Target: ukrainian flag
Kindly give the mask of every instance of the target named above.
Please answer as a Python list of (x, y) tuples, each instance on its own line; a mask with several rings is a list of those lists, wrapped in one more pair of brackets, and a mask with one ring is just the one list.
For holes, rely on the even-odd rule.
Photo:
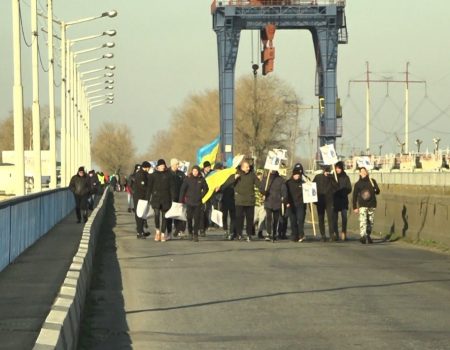
[(209, 161), (213, 168), (216, 161), (217, 155), (219, 151), (220, 141), (220, 137), (218, 137), (210, 143), (201, 147), (197, 152), (197, 163), (201, 168), (205, 161)]

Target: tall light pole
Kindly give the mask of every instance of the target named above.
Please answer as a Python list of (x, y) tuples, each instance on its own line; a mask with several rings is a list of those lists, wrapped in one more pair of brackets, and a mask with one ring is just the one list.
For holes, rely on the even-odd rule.
[(22, 82), (21, 59), (21, 43), (20, 20), (20, 0), (12, 0), (13, 40), (14, 79), (13, 92), (14, 136), (15, 164), (15, 185), (15, 195), (20, 196), (25, 194), (25, 174), (24, 151), (24, 140), (23, 133), (24, 129), (23, 114), (23, 89)]
[(54, 63), (53, 40), (53, 0), (48, 0), (47, 7), (48, 45), (48, 52), (49, 68), (48, 75), (49, 97), (49, 130), (50, 168), (50, 189), (53, 189), (57, 187), (57, 168), (56, 164), (57, 162), (56, 139), (56, 129), (55, 106), (54, 76)]

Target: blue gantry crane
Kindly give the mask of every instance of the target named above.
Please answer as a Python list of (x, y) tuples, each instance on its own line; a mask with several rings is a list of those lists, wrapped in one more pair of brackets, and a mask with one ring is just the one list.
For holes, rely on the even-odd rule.
[(345, 12), (346, 0), (214, 0), (211, 6), (211, 10), (213, 18), (213, 28), (217, 35), (219, 70), (221, 150), (224, 160), (229, 160), (233, 155), (233, 139), (235, 104), (235, 69), (241, 30), (257, 30), (261, 31), (263, 72), (264, 76), (272, 71), (275, 57), (275, 50), (272, 44), (276, 30), (290, 30), (301, 29), (310, 31), (313, 39), (317, 64), (316, 75), (316, 94), (319, 98), (319, 127), (318, 136), (320, 145), (334, 144), (337, 137), (342, 137), (342, 114), (337, 93), (337, 69), (338, 45), (347, 43), (348, 39)]

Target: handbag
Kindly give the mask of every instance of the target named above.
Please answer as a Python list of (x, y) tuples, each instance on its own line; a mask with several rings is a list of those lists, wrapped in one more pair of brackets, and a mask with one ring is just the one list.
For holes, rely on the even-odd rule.
[(149, 201), (140, 199), (138, 202), (136, 210), (136, 215), (140, 218), (144, 219), (148, 219), (150, 217), (151, 213)]
[(165, 217), (167, 219), (173, 219), (183, 221), (187, 221), (186, 212), (186, 208), (184, 204), (176, 202), (172, 202), (172, 205), (170, 209), (166, 212)]

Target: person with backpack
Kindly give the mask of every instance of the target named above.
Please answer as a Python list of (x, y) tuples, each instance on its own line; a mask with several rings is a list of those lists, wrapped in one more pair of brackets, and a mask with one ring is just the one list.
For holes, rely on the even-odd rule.
[(371, 234), (373, 228), (375, 211), (377, 204), (376, 195), (380, 194), (379, 186), (375, 180), (369, 177), (369, 171), (363, 166), (360, 170), (360, 179), (355, 183), (353, 193), (353, 199), (352, 201), (354, 213), (359, 215), (360, 229), (360, 242), (363, 244), (372, 244)]
[(100, 191), (100, 183), (97, 175), (94, 169), (88, 172), (88, 179), (90, 190), (88, 200), (88, 206), (91, 211), (94, 209), (95, 200)]
[(340, 238), (343, 242), (347, 240), (347, 221), (348, 217), (349, 201), (348, 196), (352, 191), (352, 187), (351, 182), (349, 177), (346, 173), (344, 168), (344, 163), (341, 161), (335, 165), (336, 173), (338, 181), (338, 190), (334, 193), (333, 214), (333, 221), (335, 234), (339, 236), (339, 228), (338, 224), (339, 220), (339, 214), (341, 214), (341, 221), (342, 229), (340, 232)]
[(191, 174), (185, 178), (181, 187), (179, 195), (179, 203), (186, 203), (186, 211), (189, 239), (198, 242), (199, 231), (201, 223), (200, 222), (202, 218), (202, 199), (209, 189), (205, 179), (202, 175), (199, 166), (195, 165), (192, 169)]
[(154, 210), (154, 216), (156, 232), (155, 237), (155, 241), (159, 241), (164, 242), (172, 239), (171, 235), (167, 235), (166, 229), (167, 227), (167, 221), (165, 217), (166, 212), (169, 210), (172, 204), (172, 199), (175, 198), (175, 187), (174, 178), (168, 170), (165, 162), (163, 159), (159, 159), (156, 166), (155, 172), (150, 175), (149, 180), (149, 196), (151, 205)]
[(265, 197), (264, 202), (264, 206), (266, 213), (266, 227), (268, 235), (265, 239), (268, 241), (272, 240), (274, 243), (278, 238), (282, 238), (278, 234), (278, 228), (283, 202), (287, 196), (284, 181), (277, 171), (272, 171), (267, 175), (269, 176), (262, 179), (260, 186), (260, 191)]

